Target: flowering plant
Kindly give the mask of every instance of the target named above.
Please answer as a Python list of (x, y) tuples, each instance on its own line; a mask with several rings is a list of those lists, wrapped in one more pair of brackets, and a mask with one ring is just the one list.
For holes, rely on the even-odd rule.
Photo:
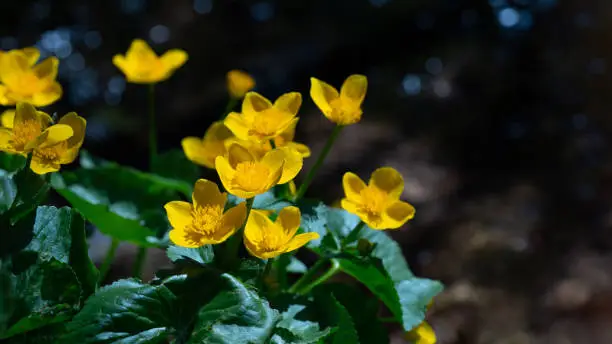
[[(442, 288), (442, 283), (413, 275), (398, 244), (385, 231), (399, 229), (415, 216), (415, 207), (402, 200), (404, 179), (392, 166), (375, 169), (367, 184), (356, 174), (348, 171), (340, 181), (345, 192), (338, 209), (306, 197), (308, 188), (345, 126), (359, 123), (368, 80), (360, 74), (348, 77), (339, 91), (324, 82), (312, 77), (311, 99), (335, 126), (321, 153), (293, 141), (303, 96), (297, 92), (284, 93), (273, 102), (252, 90), (256, 81), (242, 70), (227, 73), (229, 106), (202, 136), (182, 139), (182, 151), (157, 153), (153, 86), (168, 78), (188, 60), (186, 51), (172, 50), (158, 57), (144, 41), (136, 39), (126, 55), (116, 55), (113, 61), (131, 83), (147, 84), (150, 90), (150, 171), (145, 172), (96, 158), (80, 150), (85, 137), (86, 119), (72, 112), (57, 120), (35, 106), (47, 105), (60, 97), (56, 58), (36, 64), (39, 54), (33, 47), (1, 54), (0, 95), (17, 105), (3, 114), (0, 132), (0, 226), (3, 238), (0, 251), (0, 339), (15, 343), (389, 343), (383, 322), (394, 322), (403, 328), (410, 342), (435, 343), (435, 335), (424, 319), (429, 305)], [(139, 246), (132, 278), (108, 282), (106, 276), (119, 243), (126, 242)], [(85, 228), (87, 222), (112, 239), (106, 258), (97, 268), (89, 257)], [(141, 281), (141, 271), (148, 249), (163, 249), (173, 264), (170, 269), (159, 269), (151, 281)], [(71, 206), (60, 208), (43, 205), (49, 192), (56, 192)], [(311, 155), (317, 159), (300, 184), (294, 181)], [(216, 171), (217, 180), (201, 179), (198, 165)], [(80, 155), (80, 168), (64, 169)], [(242, 101), (240, 113), (232, 111)], [(30, 86), (30, 78), (41, 85)]]

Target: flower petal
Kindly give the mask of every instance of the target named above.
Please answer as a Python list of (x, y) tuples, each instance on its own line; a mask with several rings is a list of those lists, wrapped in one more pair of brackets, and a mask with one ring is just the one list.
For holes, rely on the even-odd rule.
[(18, 103), (16, 107), (16, 111), (13, 124), (14, 127), (18, 127), (22, 125), (28, 121), (38, 121), (38, 115), (36, 109), (31, 104), (27, 103)]
[(360, 193), (366, 186), (362, 179), (352, 172), (348, 172), (344, 174), (342, 182), (344, 191), (347, 199), (348, 199), (354, 202), (361, 202), (361, 198)]
[(282, 147), (277, 149), (284, 153), (284, 162), (280, 179), (279, 178), (278, 184), (284, 184), (294, 179), (303, 167), (303, 158), (301, 154), (296, 150), (289, 147)]
[(391, 167), (381, 167), (374, 171), (371, 176), (369, 183), (370, 185), (374, 185), (377, 188), (385, 192), (390, 196), (396, 199), (400, 197), (404, 189), (404, 183), (403, 178), (398, 171)]
[(25, 145), (25, 150), (30, 150), (36, 148), (46, 148), (67, 140), (72, 137), (74, 133), (73, 129), (69, 125), (63, 124), (57, 124), (48, 128), (40, 135), (36, 139), (29, 143)]
[(333, 100), (339, 98), (339, 93), (335, 88), (328, 84), (322, 81), (312, 77), (311, 82), (310, 94), (313, 101), (320, 110), (325, 114), (329, 113), (332, 109), (330, 103)]
[(34, 66), (38, 61), (40, 57), (40, 53), (38, 49), (35, 47), (27, 47), (22, 49), (22, 52), (26, 57), (30, 66)]
[(346, 198), (342, 198), (340, 202), (341, 208), (345, 210), (350, 213), (357, 215), (361, 217), (358, 204)]
[(214, 169), (214, 159), (210, 159), (205, 150), (201, 139), (196, 137), (185, 137), (181, 142), (184, 153), (189, 160), (197, 164), (202, 165), (209, 168)]
[(86, 128), (86, 121), (83, 117), (79, 116), (74, 112), (70, 112), (64, 116), (59, 120), (58, 124), (63, 124), (67, 125), (71, 127), (73, 131), (73, 135), (68, 139), (68, 147), (71, 148), (76, 147), (80, 147), (84, 141)]
[(293, 149), (299, 153), (302, 157), (303, 158), (307, 158), (311, 156), (311, 151), (309, 147), (307, 145), (300, 143), (292, 142), (288, 142), (290, 143), (287, 143), (286, 147)]
[(236, 172), (229, 163), (228, 159), (222, 156), (218, 156), (215, 160), (215, 168), (224, 187), (230, 193), (234, 194), (234, 189), (232, 185), (232, 181)]
[(285, 249), (285, 252), (290, 252), (295, 250), (307, 244), (309, 241), (317, 239), (320, 237), (318, 233), (314, 232), (307, 232), (309, 233), (305, 233), (299, 234), (292, 238), (288, 243)]
[(134, 39), (129, 48), (126, 55), (127, 60), (136, 59), (136, 60), (145, 59), (153, 59), (151, 58), (157, 59), (157, 55), (145, 41), (141, 39)]
[(63, 91), (61, 85), (57, 82), (53, 82), (43, 91), (32, 94), (32, 104), (36, 106), (41, 107), (49, 105), (61, 98)]
[(248, 124), (244, 120), (243, 116), (236, 112), (232, 112), (226, 117), (224, 121), (224, 125), (237, 137), (243, 140), (248, 140), (250, 135), (249, 134), (249, 128)]
[(192, 205), (190, 203), (182, 201), (171, 201), (173, 202), (166, 203), (164, 207), (166, 211), (168, 219), (170, 223), (173, 228), (181, 230), (191, 225), (192, 221), (192, 217), (191, 213), (192, 209)]
[(11, 129), (0, 127), (0, 151), (12, 151), (12, 147), (11, 143), (10, 143), (13, 137), (13, 134)]
[(247, 148), (236, 142), (229, 146), (228, 151), (228, 155), (229, 162), (232, 167), (235, 167), (238, 163), (242, 162), (255, 161), (255, 158), (251, 152)]
[(272, 103), (266, 98), (256, 92), (248, 92), (245, 96), (242, 105), (242, 114), (252, 114), (263, 111), (272, 107)]
[(265, 164), (269, 168), (270, 172), (268, 179), (268, 186), (271, 187), (278, 183), (282, 174), (285, 161), (285, 153), (279, 149), (275, 149), (266, 153), (262, 159), (261, 158), (261, 163)]
[(344, 82), (342, 86), (340, 91), (340, 95), (343, 100), (348, 101), (356, 108), (360, 107), (365, 97), (367, 90), (367, 76), (355, 74), (348, 77)]
[(232, 70), (227, 73), (226, 78), (229, 92), (232, 97), (237, 98), (241, 98), (249, 91), (255, 87), (255, 80), (247, 73), (243, 71), (239, 70)]
[(0, 124), (2, 127), (9, 128), (13, 128), (13, 124), (15, 116), (16, 111), (13, 109), (8, 109), (3, 112), (0, 116)]
[(249, 217), (246, 224), (244, 232), (244, 238), (248, 241), (252, 243), (256, 246), (260, 246), (264, 242), (264, 237), (263, 233), (273, 234), (274, 233), (269, 233), (271, 228), (275, 227), (273, 223), (264, 212), (255, 209), (250, 211)]
[(116, 54), (118, 55), (113, 56), (112, 62), (121, 72), (127, 75), (129, 70), (127, 60), (125, 56), (120, 54)]
[(193, 203), (194, 207), (217, 206), (224, 208), (227, 198), (227, 194), (220, 192), (218, 187), (216, 183), (210, 181), (205, 179), (200, 179), (195, 182), (194, 190), (192, 195)]
[(55, 161), (52, 162), (40, 159), (33, 155), (30, 165), (30, 169), (35, 173), (41, 175), (49, 173), (56, 172), (60, 170), (60, 164)]
[(33, 70), (36, 75), (37, 76), (42, 79), (47, 79), (54, 80), (58, 74), (59, 61), (57, 57), (52, 56), (46, 59), (33, 67)]
[(160, 57), (161, 61), (165, 68), (167, 68), (170, 72), (182, 66), (186, 62), (188, 58), (188, 54), (184, 51), (179, 49), (171, 49), (166, 52)]
[(212, 123), (210, 127), (207, 129), (203, 139), (205, 141), (212, 141), (214, 142), (219, 141), (223, 141), (234, 136), (232, 132), (224, 123), (224, 121), (217, 121)]
[(206, 240), (202, 234), (194, 231), (188, 231), (180, 229), (174, 229), (170, 231), (169, 236), (170, 239), (175, 245), (188, 248), (197, 248), (202, 246), (206, 244)]
[(299, 208), (293, 206), (289, 206), (284, 208), (280, 211), (276, 220), (276, 224), (280, 225), (284, 231), (287, 237), (293, 237), (299, 228), (300, 226), (301, 216)]
[(292, 92), (281, 95), (275, 102), (273, 106), (282, 111), (288, 112), (294, 115), (296, 115), (302, 103), (302, 95), (298, 92)]
[(395, 229), (400, 227), (406, 223), (406, 222), (414, 217), (415, 213), (415, 208), (407, 202), (400, 201), (396, 201), (387, 208), (383, 214), (383, 225), (388, 229)]
[(222, 216), (220, 228), (215, 233), (215, 238), (218, 242), (222, 242), (226, 240), (238, 230), (244, 223), (246, 219), (246, 203), (242, 202), (236, 206), (231, 208), (226, 212)]

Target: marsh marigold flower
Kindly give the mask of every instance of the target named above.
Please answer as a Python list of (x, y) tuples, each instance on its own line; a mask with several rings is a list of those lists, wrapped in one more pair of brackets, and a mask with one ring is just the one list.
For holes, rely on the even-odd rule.
[(382, 167), (373, 172), (367, 186), (355, 173), (347, 172), (343, 177), (343, 185), (345, 196), (341, 201), (342, 208), (351, 213), (358, 215), (370, 228), (379, 230), (386, 229), (395, 229), (400, 227), (409, 220), (413, 218), (415, 213), (414, 207), (408, 203), (398, 200), (404, 189), (404, 182), (402, 176), (394, 169), (390, 167)]
[(367, 88), (367, 78), (362, 75), (351, 75), (344, 82), (339, 92), (332, 86), (322, 81), (315, 78), (311, 78), (311, 85), (310, 94), (313, 101), (326, 117), (333, 122), (339, 125), (347, 125), (354, 124), (360, 121), (362, 113), (361, 106), (366, 94)]
[(169, 78), (175, 70), (182, 66), (187, 61), (188, 57), (186, 52), (182, 50), (176, 49), (169, 50), (159, 57), (144, 40), (138, 39), (134, 39), (125, 56), (118, 54), (113, 57), (113, 62), (125, 75), (128, 82), (140, 84), (154, 84), (165, 80)]
[(51, 117), (45, 113), (36, 110), (31, 104), (25, 103), (19, 103), (12, 118), (5, 120), (3, 115), (3, 125), (6, 124), (5, 127), (0, 128), (0, 151), (4, 151), (13, 154), (20, 154), (25, 156), (28, 153), (35, 147), (37, 139), (45, 132), (45, 136), (55, 140), (64, 139), (72, 134), (71, 128), (63, 126), (55, 126), (48, 128), (52, 121)]
[(289, 206), (280, 211), (277, 218), (274, 222), (270, 220), (266, 213), (258, 210), (252, 210), (245, 227), (244, 236), (244, 242), (246, 247), (250, 254), (262, 259), (271, 259), (284, 253), (293, 251), (303, 246), (310, 241), (319, 238), (319, 234), (314, 232), (305, 233), (296, 235), (300, 224), (300, 212), (297, 207)]
[(416, 327), (410, 331), (406, 333), (404, 337), (412, 343), (417, 344), (434, 344), (438, 341), (435, 333), (431, 326), (425, 321), (424, 321)]
[(223, 121), (219, 121), (213, 123), (207, 130), (203, 138), (193, 137), (187, 137), (182, 140), (182, 147), (185, 154), (188, 159), (197, 164), (213, 169), (215, 168), (215, 159), (219, 156), (223, 156), (227, 153), (226, 144), (227, 140), (234, 137), (232, 133), (223, 123)]
[(267, 191), (277, 184), (283, 184), (289, 182), (298, 174), (302, 164), (297, 162), (302, 160), (295, 151), (276, 149), (270, 151), (266, 153), (260, 158), (255, 154), (240, 144), (234, 143), (229, 148), (226, 156), (216, 158), (215, 166), (221, 180), (226, 190), (233, 195), (243, 198), (250, 198), (263, 193)]
[(311, 152), (308, 146), (293, 141), (295, 133), (295, 124), (294, 124), (278, 136), (270, 140), (264, 141), (251, 141), (238, 139), (237, 137), (231, 137), (225, 140), (225, 144), (226, 148), (234, 143), (238, 143), (243, 146), (248, 148), (253, 153), (260, 157), (267, 152), (272, 150), (273, 148), (271, 141), (273, 141), (276, 148), (283, 149), (290, 149), (296, 151), (301, 158), (306, 158), (310, 156)]
[(5, 110), (1, 115), (0, 113), (0, 126), (3, 127), (8, 128), (12, 128), (16, 112), (15, 109), (7, 109), (9, 110)]
[(255, 80), (247, 73), (243, 71), (239, 70), (232, 70), (226, 74), (228, 90), (231, 96), (238, 99), (244, 97), (246, 93), (253, 89), (255, 86)]
[(50, 105), (59, 99), (62, 95), (62, 89), (56, 78), (58, 72), (59, 60), (55, 57), (50, 57), (37, 64), (40, 57), (40, 52), (34, 47), (17, 50), (13, 50), (6, 52), (0, 52), (0, 105), (13, 105), (20, 102), (26, 102), (39, 107)]
[[(32, 152), (32, 160), (30, 166), (31, 170), (38, 174), (44, 174), (58, 171), (62, 165), (71, 163), (75, 160), (84, 141), (86, 126), (86, 120), (75, 113), (71, 112), (62, 117), (57, 124), (53, 125), (39, 136), (34, 144), (34, 148)], [(63, 133), (63, 136), (58, 135), (58, 132)]]
[(210, 244), (218, 244), (225, 241), (243, 225), (246, 219), (246, 208), (245, 201), (224, 212), (224, 208), (227, 200), (227, 193), (221, 193), (216, 183), (200, 178), (195, 185), (192, 197), (192, 203), (181, 201), (171, 201), (164, 206), (172, 229), (169, 234), (170, 240), (180, 247), (195, 248)]
[(231, 112), (224, 121), (225, 125), (233, 132), (235, 136), (242, 140), (257, 141), (263, 141), (272, 139), (279, 136), (298, 121), (296, 115), (301, 105), (302, 99), (300, 93), (296, 92), (287, 93), (279, 97), (273, 104), (266, 98), (255, 92), (249, 92), (246, 95), (242, 105), (242, 113)]

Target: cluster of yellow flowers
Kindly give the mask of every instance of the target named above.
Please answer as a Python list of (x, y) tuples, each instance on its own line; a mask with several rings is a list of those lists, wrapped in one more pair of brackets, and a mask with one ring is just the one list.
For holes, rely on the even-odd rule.
[(30, 169), (38, 174), (43, 174), (58, 171), (61, 165), (73, 162), (76, 158), (84, 139), (86, 123), (85, 119), (73, 112), (63, 116), (56, 125), (51, 116), (44, 112), (36, 110), (34, 106), (47, 106), (58, 100), (62, 94), (62, 88), (56, 80), (58, 68), (58, 60), (53, 56), (37, 64), (41, 54), (35, 47), (0, 52), (0, 104), (8, 106), (16, 105), (16, 110), (8, 109), (1, 115), (0, 140), (0, 151), (31, 157)]

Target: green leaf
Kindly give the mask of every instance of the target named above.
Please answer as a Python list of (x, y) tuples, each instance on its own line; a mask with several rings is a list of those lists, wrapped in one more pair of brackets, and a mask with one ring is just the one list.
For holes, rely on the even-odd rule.
[(152, 169), (153, 173), (163, 177), (179, 181), (184, 183), (183, 189), (192, 189), (194, 184), (201, 175), (201, 171), (199, 167), (189, 160), (186, 157), (182, 150), (170, 150), (157, 156), (154, 162)]
[[(277, 198), (272, 190), (271, 191), (256, 196), (253, 205), (253, 209), (262, 209), (278, 211), (286, 207), (294, 204), (283, 199)], [(228, 195), (228, 203), (230, 206), (234, 206), (244, 201), (244, 199), (237, 197), (233, 195)]]
[(143, 246), (155, 246), (159, 244), (159, 240), (155, 236), (161, 237), (168, 231), (169, 226), (163, 206), (168, 202), (181, 199), (180, 193), (188, 190), (181, 190), (184, 185), (160, 177), (117, 165), (106, 165), (102, 167), (98, 167), (62, 173), (61, 177), (57, 174), (52, 177), (52, 184), (56, 191), (78, 210), (103, 233), (121, 241), (128, 241)]
[(227, 287), (222, 291), (209, 303), (200, 309), (194, 331), (188, 343), (220, 343), (237, 344), (266, 343), (272, 336), (275, 325), (280, 320), (278, 312), (270, 308), (268, 302), (262, 299), (252, 290), (230, 275), (225, 274), (221, 276), (225, 281)]
[[(328, 256), (339, 265), (341, 270), (352, 276), (362, 283), (385, 304), (402, 324), (405, 330), (409, 330), (420, 323), (424, 318), (426, 307), (433, 297), (442, 291), (443, 287), (440, 282), (427, 279), (417, 278), (411, 272), (402, 254), (400, 246), (383, 231), (377, 231), (364, 227), (357, 238), (364, 238), (376, 244), (370, 257), (360, 257), (356, 255), (351, 255), (349, 251), (341, 252), (335, 249), (334, 245), (329, 243), (331, 239), (326, 240), (324, 236), (333, 236), (338, 241), (342, 241), (360, 221), (358, 217), (341, 209), (336, 209), (320, 204), (315, 206), (302, 205), (302, 229), (319, 233), (323, 238), (311, 242), (308, 247), (322, 255)], [(418, 290), (417, 296), (411, 293), (416, 291), (412, 289)]]
[(0, 170), (3, 170), (7, 172), (15, 172), (20, 169), (24, 167), (26, 161), (26, 157), (16, 154), (11, 154), (4, 152), (0, 152)]
[(278, 323), (275, 333), (271, 339), (271, 342), (275, 344), (287, 343), (298, 344), (302, 344), (315, 343), (327, 337), (331, 332), (329, 327), (324, 330), (320, 330), (319, 323), (308, 320), (304, 320), (298, 319), (299, 315), (308, 306), (299, 304), (289, 305), (287, 310), (281, 314), (281, 319)]
[(97, 271), (87, 255), (83, 219), (74, 211), (69, 208), (39, 207), (36, 214), (23, 219), (15, 225), (2, 229), (8, 240), (0, 252), (3, 258), (0, 262), (0, 283), (3, 291), (0, 296), (0, 338), (5, 338), (50, 324), (67, 320), (77, 310), (81, 302), (96, 288)]
[(330, 313), (337, 319), (337, 325), (338, 329), (334, 335), (332, 343), (335, 344), (340, 344), (359, 343), (359, 339), (351, 316), (344, 306), (339, 302), (338, 302), (336, 298), (332, 296), (333, 306)]
[(169, 259), (174, 262), (187, 259), (202, 265), (204, 265), (212, 262), (214, 258), (214, 254), (213, 249), (211, 245), (206, 245), (199, 248), (188, 248), (172, 245), (168, 247), (166, 252)]
[(8, 218), (12, 224), (27, 214), (35, 209), (46, 197), (50, 187), (43, 176), (38, 175), (31, 171), (29, 167), (23, 164), (21, 169), (10, 173), (3, 170), (0, 177), (0, 184), (4, 188), (0, 193), (0, 214), (4, 213), (3, 217)]

